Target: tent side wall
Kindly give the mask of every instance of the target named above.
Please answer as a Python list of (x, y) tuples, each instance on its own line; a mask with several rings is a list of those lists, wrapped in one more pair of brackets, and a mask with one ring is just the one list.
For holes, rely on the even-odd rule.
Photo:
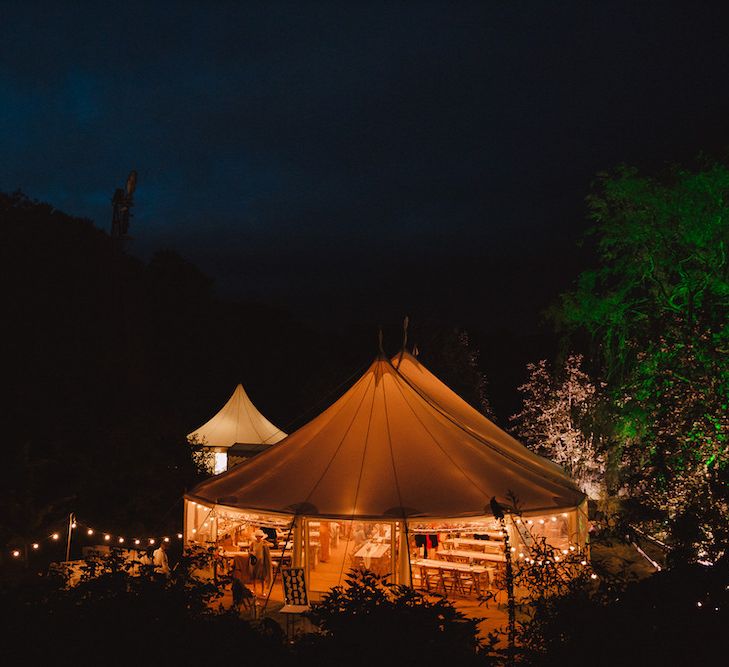
[(528, 551), (537, 539), (546, 538), (548, 545), (561, 549), (573, 547), (582, 551), (588, 549), (587, 499), (576, 507), (550, 513), (527, 513), (517, 516), (511, 515), (508, 524), (511, 542), (518, 552), (522, 548)]

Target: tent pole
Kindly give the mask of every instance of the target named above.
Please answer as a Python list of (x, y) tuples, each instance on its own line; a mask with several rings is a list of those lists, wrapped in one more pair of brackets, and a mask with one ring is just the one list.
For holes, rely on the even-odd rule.
[(183, 501), (183, 524), (182, 528), (183, 536), (183, 542), (182, 547), (184, 552), (188, 537), (188, 502), (186, 498)]
[(400, 582), (399, 562), (397, 558), (399, 544), (397, 544), (396, 535), (396, 530), (399, 522), (392, 522), (391, 527), (391, 532), (390, 547), (391, 559), (392, 579), (394, 583), (399, 584)]
[(71, 541), (72, 529), (74, 518), (73, 512), (69, 513), (68, 531), (67, 538), (66, 553), (65, 560), (68, 561), (70, 560), (70, 553)]
[(302, 541), (301, 518), (297, 516), (294, 518), (293, 529), (293, 539), (292, 562), (292, 567), (301, 567), (302, 563)]
[(407, 518), (403, 517), (403, 522), (402, 541), (405, 543), (401, 545), (401, 549), (404, 549), (407, 559), (407, 570), (404, 574), (408, 577), (407, 585), (411, 587), (413, 586), (412, 566), (410, 550), (409, 533)]
[(306, 589), (310, 592), (311, 591), (310, 576), (309, 537), (309, 533), (308, 520), (302, 517), (301, 528), (300, 526), (302, 544), (304, 548), (303, 551), (303, 562), (302, 564), (304, 568)]
[[(283, 566), (283, 562), (287, 546), (289, 545), (293, 532), (295, 535), (295, 526), (296, 518), (295, 516), (289, 528), (284, 544), (281, 550), (282, 553), (277, 566), (273, 572), (267, 595), (261, 612), (261, 616), (265, 615), (266, 609), (271, 596), (276, 579)], [(293, 565), (293, 548), (292, 550), (292, 567)], [(282, 580), (282, 589), (283, 587), (283, 578)], [(283, 604), (286, 604), (285, 599)]]

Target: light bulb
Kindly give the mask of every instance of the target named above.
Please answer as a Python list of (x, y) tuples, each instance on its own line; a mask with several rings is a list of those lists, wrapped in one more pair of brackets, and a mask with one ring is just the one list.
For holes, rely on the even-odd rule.
[(193, 527), (192, 532), (194, 535), (197, 531), (197, 529), (195, 528), (194, 529)]
[[(698, 601), (697, 603), (697, 607), (702, 607), (703, 605), (701, 601)], [(16, 553), (18, 552), (13, 552)]]
[(552, 516), (551, 519), (551, 521), (556, 522), (557, 520), (558, 519), (554, 516)]
[(33, 549), (37, 549), (39, 548), (39, 544), (37, 543), (33, 543), (32, 547)]
[(93, 529), (89, 528), (87, 531), (87, 535), (92, 536), (94, 532)]
[(139, 539), (135, 539), (134, 541), (135, 545), (139, 545), (140, 544), (140, 540)]
[(119, 537), (118, 541), (119, 543), (123, 543), (124, 542), (124, 538), (123, 537)]
[(105, 540), (108, 541), (112, 538), (111, 537), (109, 534), (106, 534), (104, 537)]
[(563, 549), (562, 552), (563, 555), (567, 555), (568, 554), (568, 550), (567, 549)]
[(58, 540), (60, 536), (59, 535), (58, 533), (54, 533), (52, 536), (53, 541), (54, 540)]
[(574, 551), (575, 549), (576, 548), (572, 545), (570, 545), (569, 549), (570, 551)]
[(587, 564), (587, 563), (584, 559), (582, 562), (581, 560), (581, 565), (586, 566)]
[(170, 540), (170, 538), (168, 537), (164, 537), (164, 541), (166, 542), (169, 542)]
[(150, 538), (149, 541), (150, 544), (154, 544), (155, 543), (155, 539), (154, 538)]
[(183, 536), (182, 533), (178, 533), (177, 535), (178, 539), (182, 539)]
[(591, 579), (597, 579), (597, 575), (594, 573), (591, 574)]
[(77, 525), (76, 522), (72, 522), (71, 527), (73, 529), (75, 529)]
[(539, 522), (540, 524), (544, 524), (546, 522), (542, 519), (540, 519)]
[(16, 550), (15, 549), (12, 553), (13, 556), (17, 558), (18, 557), (20, 556), (20, 551)]

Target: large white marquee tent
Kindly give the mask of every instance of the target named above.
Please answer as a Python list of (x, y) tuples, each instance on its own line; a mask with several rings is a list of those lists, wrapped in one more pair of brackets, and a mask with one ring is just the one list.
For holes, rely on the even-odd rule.
[[(216, 543), (241, 524), (275, 526), (293, 542), (293, 563), (304, 566), (314, 589), (325, 590), (341, 581), (343, 575), (356, 561), (357, 535), (365, 529), (376, 549), (387, 561), (384, 567), (398, 583), (410, 583), (414, 535), (448, 529), (474, 533), (485, 532), (493, 522), (491, 499), (523, 517), (544, 517), (560, 527), (560, 537), (576, 545), (586, 542), (586, 497), (559, 467), (532, 453), (467, 404), (409, 354), (403, 353), (390, 360), (380, 355), (357, 382), (327, 410), (273, 447), (242, 465), (201, 483), (185, 497), (185, 536), (188, 543)], [(345, 539), (355, 545), (326, 556), (336, 562), (325, 578), (320, 549), (326, 528), (327, 540), (333, 544)], [(523, 539), (512, 520), (508, 525), (514, 544)], [(365, 566), (376, 558), (365, 555)]]

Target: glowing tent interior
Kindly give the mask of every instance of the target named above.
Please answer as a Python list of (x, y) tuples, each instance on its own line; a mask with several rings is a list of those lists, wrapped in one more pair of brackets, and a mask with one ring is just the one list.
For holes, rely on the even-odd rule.
[(512, 544), (527, 545), (536, 535), (525, 531), (527, 522), (558, 546), (586, 543), (585, 496), (560, 468), (531, 453), (474, 410), (423, 367), (414, 357), (401, 355), (392, 362), (380, 355), (363, 375), (335, 404), (280, 443), (244, 464), (200, 484), (185, 496), (185, 536), (188, 543), (216, 544), (232, 551), (244, 549), (254, 528), (265, 527), (279, 536), (275, 558), (304, 566), (310, 591), (324, 591), (339, 583), (351, 567), (363, 566), (391, 576), (397, 583), (411, 583), (416, 564), (425, 562), (443, 546), (483, 545), (483, 570), (498, 567), (503, 555), (502, 529), (493, 516), (490, 499), (525, 518), (506, 521)]
[(286, 433), (279, 429), (261, 414), (249, 398), (242, 385), (238, 384), (230, 398), (222, 408), (211, 419), (187, 436), (188, 441), (203, 445), (210, 458), (210, 467), (215, 474), (223, 472), (242, 460), (262, 451), (286, 437)]

